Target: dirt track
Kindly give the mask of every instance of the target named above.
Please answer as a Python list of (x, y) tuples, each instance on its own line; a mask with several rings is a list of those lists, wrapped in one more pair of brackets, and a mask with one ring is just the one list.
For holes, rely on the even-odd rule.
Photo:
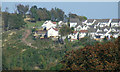
[(37, 49), (37, 47), (31, 45), (31, 43), (26, 41), (26, 40), (31, 33), (31, 30), (26, 30), (23, 35), (22, 41), (24, 41), (22, 42), (33, 48)]

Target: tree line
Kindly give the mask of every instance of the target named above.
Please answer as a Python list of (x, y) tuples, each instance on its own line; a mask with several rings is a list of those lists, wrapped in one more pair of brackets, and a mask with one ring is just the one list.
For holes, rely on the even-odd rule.
[(63, 10), (58, 8), (53, 8), (50, 10), (45, 9), (47, 8), (41, 8), (41, 7), (39, 8), (35, 5), (31, 7), (28, 6), (30, 5), (25, 5), (19, 4), (16, 6), (17, 10), (16, 9), (14, 13), (9, 13), (8, 10), (8, 6), (4, 12), (2, 12), (3, 25), (3, 29), (6, 30), (16, 29), (20, 29), (22, 26), (23, 28), (26, 23), (24, 22), (24, 18), (28, 17), (25, 15), (28, 15), (32, 20), (33, 18), (35, 22), (38, 21), (43, 21), (48, 20), (57, 21), (55, 22), (60, 21), (64, 21), (68, 22), (70, 18), (80, 18), (78, 19), (83, 20), (88, 19), (84, 16), (79, 16), (76, 14), (71, 14), (73, 13), (68, 14), (68, 17)]

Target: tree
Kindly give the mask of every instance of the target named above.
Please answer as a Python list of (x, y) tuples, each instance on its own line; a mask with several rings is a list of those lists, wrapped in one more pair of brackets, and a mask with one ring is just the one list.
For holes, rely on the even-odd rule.
[(60, 28), (59, 32), (61, 36), (65, 36), (71, 33), (72, 31), (72, 30), (69, 26), (65, 25), (64, 25)]
[(12, 14), (5, 12), (3, 12), (3, 17), (2, 15), (3, 19), (4, 22), (3, 25), (4, 30), (18, 29), (19, 29), (25, 25), (25, 23), (23, 19), (22, 15), (18, 14)]
[(25, 5), (20, 4), (18, 6), (17, 4), (17, 9), (18, 13), (24, 15), (24, 18), (26, 13), (29, 9), (29, 5), (23, 6)]
[(18, 14), (10, 14), (9, 20), (8, 21), (9, 29), (19, 29), (25, 25), (25, 23), (23, 19), (22, 15)]
[(120, 69), (119, 65), (120, 66), (119, 58), (120, 58), (119, 54), (120, 50), (120, 36), (113, 42), (108, 42), (104, 44), (101, 44), (99, 43), (93, 46), (87, 46), (82, 49), (74, 51), (71, 51), (67, 52), (67, 53), (64, 57), (61, 63), (63, 64), (63, 66), (62, 70), (70, 70), (68, 69), (73, 70), (118, 70)]
[(64, 11), (62, 11), (62, 10), (58, 8), (54, 8), (54, 10), (52, 7), (51, 12), (51, 20), (56, 21), (61, 21), (62, 20), (63, 22), (65, 15), (64, 16)]
[(3, 12), (2, 14), (2, 18), (4, 23), (3, 24), (3, 28), (4, 30), (8, 30), (8, 25), (9, 13), (7, 12)]
[(37, 13), (40, 21), (41, 20), (50, 20), (51, 16), (50, 17), (50, 12), (45, 8), (39, 8), (37, 11)]
[(83, 16), (80, 16), (76, 14), (69, 13), (69, 18), (77, 18), (81, 21), (87, 20), (87, 17)]
[(51, 11), (51, 19), (52, 21), (56, 21), (57, 16), (57, 12), (55, 11), (56, 10), (52, 8)]
[(32, 6), (30, 9), (30, 14), (32, 18), (35, 18), (36, 22), (39, 18), (37, 14), (37, 6)]

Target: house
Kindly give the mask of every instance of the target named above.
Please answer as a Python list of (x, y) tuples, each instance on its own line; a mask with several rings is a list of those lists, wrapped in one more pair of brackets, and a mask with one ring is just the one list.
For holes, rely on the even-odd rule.
[(77, 18), (70, 18), (70, 28), (73, 27), (74, 27), (81, 21)]
[(74, 32), (69, 35), (68, 34), (68, 39), (70, 39), (70, 41), (78, 40), (79, 36), (79, 32), (78, 31), (74, 31)]
[(120, 19), (112, 19), (111, 23), (111, 27), (119, 27), (120, 25)]
[(120, 36), (120, 32), (114, 32), (112, 31), (109, 33), (111, 37), (112, 35), (114, 38), (118, 38), (116, 37)]
[(52, 27), (56, 27), (57, 26), (56, 22), (49, 21), (45, 21), (42, 26), (45, 30), (47, 30), (51, 28)]
[(82, 38), (83, 38), (87, 35), (88, 31), (89, 30), (80, 30), (79, 35), (79, 39)]
[(59, 20), (58, 25), (60, 25), (64, 22), (62, 21), (60, 21)]
[(97, 30), (98, 29), (94, 28), (93, 24), (89, 29), (88, 31), (88, 35), (92, 38), (94, 39), (95, 38), (95, 34)]
[(59, 36), (59, 32), (57, 28), (52, 27), (48, 29), (47, 34), (48, 39), (49, 37), (58, 38)]
[(47, 36), (47, 31), (45, 30), (37, 30), (34, 35), (35, 37), (46, 38)]
[(88, 25), (92, 25), (95, 21), (94, 19), (89, 19), (85, 21), (84, 24)]
[(61, 21), (59, 21), (58, 24), (59, 27), (62, 27), (63, 25), (67, 25), (67, 22)]
[(99, 23), (100, 28), (101, 27), (110, 26), (111, 20), (109, 19), (96, 19)]

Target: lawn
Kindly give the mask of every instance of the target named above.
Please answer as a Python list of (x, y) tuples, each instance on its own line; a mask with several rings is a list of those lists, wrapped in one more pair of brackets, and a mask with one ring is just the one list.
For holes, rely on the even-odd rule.
[(42, 27), (40, 26), (45, 22), (43, 21), (38, 21), (35, 23), (30, 22), (26, 22), (27, 24), (26, 23), (26, 28), (30, 28), (29, 29), (36, 26), (38, 27)]

